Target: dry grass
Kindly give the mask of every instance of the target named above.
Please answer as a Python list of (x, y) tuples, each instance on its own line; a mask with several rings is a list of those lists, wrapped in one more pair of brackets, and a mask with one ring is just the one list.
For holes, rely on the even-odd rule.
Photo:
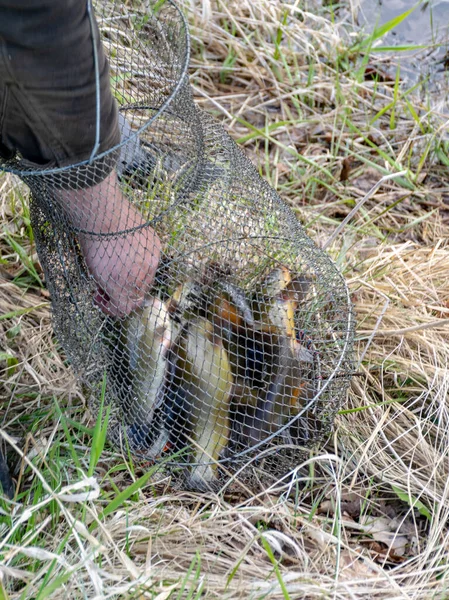
[[(365, 65), (373, 65), (382, 73), (382, 58), (366, 57), (349, 33), (352, 12), (346, 13), (346, 24), (331, 25), (328, 15), (318, 16), (300, 6), (265, 0), (193, 3), (182, 2), (191, 22), (193, 43), (192, 80), (199, 104), (216, 115), (293, 207), (317, 243), (324, 244), (349, 212), (383, 175), (406, 170), (405, 177), (383, 183), (364, 203), (328, 248), (348, 279), (357, 314), (359, 371), (328, 447), (295, 470), (291, 477), (257, 496), (208, 496), (174, 492), (165, 479), (154, 485), (124, 457), (107, 451), (92, 462), (93, 426), (71, 374), (52, 341), (47, 300), (33, 271), (35, 256), (25, 208), (7, 177), (0, 179), (2, 210), (0, 315), (20, 311), (0, 320), (0, 343), (11, 356), (2, 375), (3, 428), (22, 451), (17, 472), (20, 490), (13, 504), (4, 504), (0, 514), (1, 598), (79, 598), (230, 599), (247, 598), (442, 599), (448, 596), (449, 436), (448, 374), (449, 262), (447, 205), (449, 190), (443, 116), (431, 111), (417, 90), (408, 94), (405, 86), (365, 79)], [(10, 237), (20, 243), (28, 263), (18, 259)]]

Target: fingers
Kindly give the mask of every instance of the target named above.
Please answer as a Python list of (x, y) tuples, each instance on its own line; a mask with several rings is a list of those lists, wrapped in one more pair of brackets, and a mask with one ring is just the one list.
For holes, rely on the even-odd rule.
[(154, 230), (148, 227), (118, 238), (84, 238), (80, 240), (87, 267), (98, 285), (98, 290), (94, 298), (94, 303), (107, 315), (118, 317), (123, 317), (142, 304), (149, 289), (153, 283), (160, 256), (160, 241)]

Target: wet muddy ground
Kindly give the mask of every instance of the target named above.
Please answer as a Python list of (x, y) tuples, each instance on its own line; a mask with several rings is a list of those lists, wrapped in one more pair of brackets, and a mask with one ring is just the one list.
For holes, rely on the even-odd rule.
[[(449, 23), (449, 0), (431, 0), (426, 2), (422, 2), (410, 15), (382, 39), (382, 45), (403, 46), (410, 46), (426, 45), (427, 49), (392, 52), (391, 57), (400, 62), (402, 78), (413, 84), (420, 80), (428, 80), (429, 100), (434, 108), (449, 113), (449, 53), (448, 49)], [(366, 23), (368, 30), (387, 22), (402, 14), (418, 4), (413, 0), (361, 0), (359, 15), (360, 24)]]
[(373, 45), (376, 46), (393, 46), (397, 47), (426, 46), (426, 48), (381, 52), (377, 55), (384, 71), (391, 77), (395, 78), (397, 65), (400, 65), (400, 78), (411, 86), (419, 82), (424, 82), (422, 88), (432, 109), (449, 115), (449, 0), (423, 0), (419, 2), (412, 0), (348, 0), (339, 4), (326, 0), (322, 3), (328, 7), (332, 4), (335, 10), (346, 12), (346, 21), (351, 20), (355, 25), (369, 32), (415, 7), (414, 11), (391, 31)]
[(447, 35), (449, 24), (449, 0), (434, 0), (424, 1), (419, 4), (413, 0), (361, 0), (360, 11), (368, 24), (375, 25), (377, 21), (382, 24), (402, 14), (416, 6), (415, 10), (401, 23), (395, 29), (390, 35), (392, 39), (397, 39), (410, 44), (436, 43)]

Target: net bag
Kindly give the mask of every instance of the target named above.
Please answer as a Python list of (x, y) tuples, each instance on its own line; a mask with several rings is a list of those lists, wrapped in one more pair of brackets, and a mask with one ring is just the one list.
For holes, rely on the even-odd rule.
[[(196, 489), (216, 488), (228, 475), (279, 477), (296, 466), (301, 457), (328, 434), (349, 385), (352, 358), (353, 318), (346, 284), (331, 259), (312, 242), (289, 209), (215, 120), (195, 106), (188, 79), (189, 37), (184, 18), (174, 3), (139, 0), (128, 3), (116, 1), (95, 6), (101, 35), (110, 62), (111, 84), (120, 109), (121, 144), (86, 163), (62, 169), (29, 170), (18, 156), (2, 166), (24, 179), (31, 190), (31, 215), (36, 244), (52, 302), (54, 331), (95, 409), (104, 389), (104, 401), (110, 405), (109, 440), (141, 458), (178, 467), (183, 485)], [(99, 244), (133, 235), (138, 245), (142, 228), (154, 228), (161, 242), (161, 256), (153, 284), (143, 304), (122, 318), (106, 313), (98, 302), (98, 285), (84, 256), (82, 239)], [(96, 178), (96, 172), (105, 166), (105, 155), (114, 163), (122, 192), (144, 218), (144, 223), (131, 229), (102, 232), (74, 226), (58, 200), (62, 189), (69, 193), (81, 176)]]

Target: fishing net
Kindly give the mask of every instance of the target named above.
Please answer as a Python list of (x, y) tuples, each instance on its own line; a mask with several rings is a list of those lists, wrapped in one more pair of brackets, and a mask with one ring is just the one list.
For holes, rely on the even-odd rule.
[[(108, 426), (110, 440), (139, 458), (176, 466), (184, 485), (197, 489), (214, 488), (230, 475), (279, 477), (296, 466), (301, 457), (329, 433), (350, 381), (353, 332), (351, 306), (344, 280), (328, 256), (312, 242), (291, 212), (217, 122), (194, 105), (188, 78), (189, 38), (185, 20), (175, 5), (167, 1), (102, 2), (95, 6), (99, 29), (110, 63), (111, 85), (120, 110), (121, 144), (84, 163), (65, 168), (32, 170), (17, 155), (2, 166), (15, 173), (31, 188), (31, 218), (38, 252), (51, 298), (55, 333), (96, 410), (101, 400), (111, 407)], [(111, 259), (121, 263), (120, 240), (132, 236), (138, 250), (144, 229), (154, 228), (161, 242), (161, 255), (153, 283), (142, 306), (125, 315), (110, 314), (101, 303), (102, 292), (85, 257), (86, 244), (96, 245), (99, 257), (106, 247), (115, 249)], [(83, 185), (89, 195), (88, 181), (97, 182), (108, 163), (115, 166), (121, 192), (142, 217), (144, 222), (124, 230), (101, 227), (102, 211), (91, 214), (83, 227), (75, 226), (60, 198)]]

